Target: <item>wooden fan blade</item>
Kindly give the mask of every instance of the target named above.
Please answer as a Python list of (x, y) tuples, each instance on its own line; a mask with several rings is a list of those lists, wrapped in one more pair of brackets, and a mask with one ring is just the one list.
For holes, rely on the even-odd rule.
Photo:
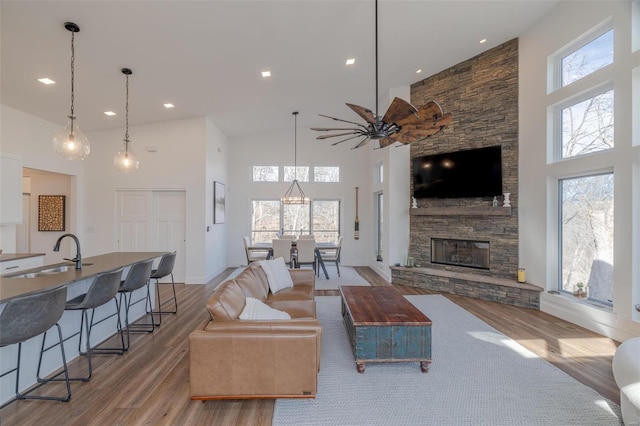
[(340, 119), (334, 117), (326, 116), (328, 115), (319, 114), (319, 116), (320, 116), (331, 119), (337, 121), (353, 124), (361, 127), (366, 128), (366, 126), (365, 126), (360, 123), (358, 123), (346, 120)]
[(370, 138), (369, 136), (366, 136), (357, 144), (353, 147), (351, 148), (352, 150), (355, 149), (360, 148), (360, 147), (365, 145), (369, 142)]
[(317, 139), (320, 140), (334, 137), (350, 135), (357, 134), (357, 135), (361, 135), (363, 134), (359, 131), (355, 131), (347, 133), (342, 133), (329, 135), (325, 135), (317, 136), (316, 140)]
[(446, 113), (437, 120), (431, 119), (424, 119), (422, 123), (405, 125), (402, 127), (401, 131), (391, 136), (391, 138), (403, 143), (408, 144), (420, 141), (435, 135), (442, 131), (444, 128), (452, 123), (452, 113)]
[(395, 97), (384, 116), (382, 120), (385, 123), (396, 123), (401, 120), (405, 119), (416, 114), (418, 111), (418, 109), (412, 105), (401, 98)]
[(355, 130), (359, 130), (361, 129), (351, 128), (318, 128), (312, 127), (311, 130), (318, 131), (330, 131)]
[(362, 118), (367, 122), (371, 124), (375, 123), (375, 115), (370, 109), (356, 105), (352, 104), (346, 103), (346, 105), (359, 115)]
[(442, 109), (438, 103), (434, 101), (431, 101), (426, 104), (417, 108), (417, 113), (413, 115), (404, 118), (396, 122), (398, 125), (403, 126), (414, 124), (418, 124), (423, 122), (428, 119), (432, 120), (441, 118), (443, 114)]

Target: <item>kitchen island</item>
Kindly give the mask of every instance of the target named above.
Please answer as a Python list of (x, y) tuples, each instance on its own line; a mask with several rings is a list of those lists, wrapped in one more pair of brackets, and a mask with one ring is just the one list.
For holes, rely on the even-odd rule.
[[(141, 261), (155, 259), (154, 266), (166, 252), (114, 252), (82, 259), (82, 269), (76, 270), (74, 262), (68, 262), (34, 268), (0, 276), (0, 313), (4, 308), (5, 304), (13, 298), (63, 286), (67, 286), (67, 301), (87, 291), (94, 277), (100, 273), (122, 267), (124, 280), (130, 266)], [(42, 337), (38, 336), (23, 343), (21, 360), (20, 389), (24, 390), (36, 383), (36, 373)], [(81, 311), (65, 311), (59, 322), (65, 338), (79, 332), (81, 320)], [(91, 334), (93, 347), (117, 332), (116, 316), (95, 326)], [(63, 366), (58, 351), (48, 351), (43, 358), (42, 374), (47, 375)], [(0, 405), (14, 396), (15, 373), (0, 378)], [(17, 344), (0, 348), (0, 358), (2, 362), (2, 372), (14, 367), (17, 357)], [(79, 356), (78, 349), (78, 335), (64, 343), (67, 362)], [(132, 306), (129, 314), (130, 322), (139, 318), (146, 315), (146, 303), (142, 302)], [(114, 303), (110, 302), (96, 309), (95, 313), (96, 319), (104, 318), (116, 312)], [(133, 301), (144, 298), (147, 290), (146, 286), (134, 292)], [(150, 289), (154, 295), (153, 281)], [(124, 323), (124, 312), (120, 313)], [(155, 297), (151, 301), (155, 305)], [(48, 336), (47, 343), (51, 344)]]

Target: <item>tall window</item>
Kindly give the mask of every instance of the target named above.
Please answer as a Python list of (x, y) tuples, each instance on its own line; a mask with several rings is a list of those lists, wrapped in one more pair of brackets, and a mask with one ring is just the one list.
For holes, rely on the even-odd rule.
[(309, 205), (282, 205), (279, 200), (252, 200), (252, 220), (251, 237), (253, 243), (269, 243), (281, 233), (298, 235), (312, 233), (317, 242), (332, 242), (337, 241), (340, 234), (340, 200), (315, 200)]
[(573, 175), (558, 177), (558, 222), (559, 248), (558, 289), (563, 292), (573, 293), (580, 287), (586, 287), (589, 299), (609, 305), (613, 305), (613, 288), (614, 200), (613, 196), (614, 178), (613, 172), (602, 173), (603, 169), (614, 170), (610, 158), (601, 154), (614, 148), (614, 85), (605, 74), (592, 77), (592, 87), (572, 87), (572, 83), (614, 62), (613, 49), (614, 35), (613, 28), (604, 26), (572, 43), (573, 48), (553, 57), (561, 78), (555, 82), (555, 89), (562, 89), (567, 96), (554, 107), (554, 141), (555, 151), (552, 157), (554, 161), (569, 160)]
[(613, 233), (614, 229), (613, 210), (613, 173), (601, 174), (560, 180), (561, 230), (561, 291), (574, 292), (580, 282), (587, 288), (589, 298), (608, 304), (613, 304)]

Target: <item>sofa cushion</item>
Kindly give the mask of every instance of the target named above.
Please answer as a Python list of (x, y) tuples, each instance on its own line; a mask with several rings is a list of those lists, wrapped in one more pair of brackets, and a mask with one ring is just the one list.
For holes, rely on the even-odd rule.
[(225, 321), (238, 319), (245, 306), (246, 296), (238, 284), (234, 280), (228, 281), (221, 284), (207, 302), (207, 308), (213, 321)]
[(274, 301), (291, 300), (291, 301), (296, 300), (304, 301), (305, 300), (314, 300), (314, 286), (310, 285), (301, 284), (297, 284), (292, 287), (281, 290), (276, 293), (270, 294), (266, 302), (269, 304)]
[(246, 297), (251, 297), (260, 300), (264, 302), (267, 297), (269, 289), (267, 281), (263, 282), (261, 278), (257, 276), (256, 272), (259, 270), (262, 271), (262, 268), (253, 268), (247, 267), (244, 271), (237, 276), (235, 280), (242, 290)]
[(264, 260), (259, 262), (267, 276), (271, 292), (276, 293), (284, 289), (291, 288), (293, 287), (293, 282), (291, 276), (283, 258), (282, 257), (272, 260)]
[(259, 300), (248, 296), (246, 299), (245, 307), (239, 317), (242, 320), (286, 320), (291, 319), (291, 316), (286, 312), (276, 309), (265, 304)]
[(316, 304), (314, 300), (274, 300), (268, 299), (267, 304), (271, 307), (289, 314), (292, 319), (316, 319)]

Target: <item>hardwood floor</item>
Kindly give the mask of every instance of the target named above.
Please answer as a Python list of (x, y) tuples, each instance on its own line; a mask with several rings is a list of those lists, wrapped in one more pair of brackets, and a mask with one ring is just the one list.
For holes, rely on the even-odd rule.
[[(163, 325), (152, 334), (145, 333), (133, 334), (130, 352), (122, 356), (94, 356), (94, 371), (92, 380), (87, 383), (72, 382), (72, 400), (67, 403), (44, 401), (17, 401), (0, 411), (0, 424), (7, 425), (48, 424), (65, 425), (136, 425), (143, 424), (166, 425), (271, 425), (274, 403), (270, 400), (214, 401), (202, 402), (189, 400), (189, 380), (188, 334), (209, 319), (204, 303), (214, 289), (235, 268), (230, 268), (206, 285), (178, 285), (179, 314), (163, 316)], [(611, 359), (619, 343), (542, 312), (453, 295), (444, 294), (451, 300), (586, 385), (591, 387), (605, 397), (619, 404), (619, 394), (612, 375)], [(357, 271), (373, 285), (390, 285), (368, 267), (357, 267)], [(405, 294), (436, 294), (436, 292), (405, 286), (396, 286)], [(86, 359), (77, 359), (70, 363), (71, 371), (85, 371)], [(317, 291), (317, 295), (339, 295), (338, 291)], [(61, 390), (56, 383), (48, 392)]]

